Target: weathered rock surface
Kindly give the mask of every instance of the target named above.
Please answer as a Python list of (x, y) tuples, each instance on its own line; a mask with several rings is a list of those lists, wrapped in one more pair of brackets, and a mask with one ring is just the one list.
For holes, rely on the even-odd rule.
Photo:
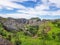
[(19, 30), (17, 27), (17, 22), (14, 21), (16, 20), (8, 20), (4, 22), (3, 23), (4, 28), (10, 31), (15, 30)]
[(9, 31), (19, 31), (21, 28), (24, 32), (25, 30), (24, 24), (25, 26), (25, 24), (32, 25), (39, 25), (41, 21), (41, 20), (37, 18), (29, 19), (30, 20), (22, 18), (20, 19), (8, 18), (0, 18), (0, 21), (5, 29)]
[(0, 45), (13, 45), (11, 42), (3, 38), (2, 37), (1, 35), (0, 38)]

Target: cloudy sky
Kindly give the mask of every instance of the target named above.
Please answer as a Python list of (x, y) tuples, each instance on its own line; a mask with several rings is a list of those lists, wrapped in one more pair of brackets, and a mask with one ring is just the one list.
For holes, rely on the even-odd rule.
[(0, 16), (4, 17), (8, 17), (19, 18), (27, 18), (38, 17), (42, 19), (44, 18), (45, 19), (51, 19), (60, 18), (60, 0), (0, 0)]

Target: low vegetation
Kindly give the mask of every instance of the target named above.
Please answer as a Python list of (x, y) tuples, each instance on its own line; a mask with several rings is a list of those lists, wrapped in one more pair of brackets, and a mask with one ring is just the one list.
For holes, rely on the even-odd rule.
[[(2, 24), (0, 22), (0, 35), (4, 38), (10, 41), (11, 42), (15, 45), (60, 45), (60, 20), (56, 20), (52, 21), (48, 20), (50, 21), (46, 21), (41, 24), (37, 25), (25, 25), (26, 31), (26, 32), (23, 32), (22, 30), (17, 32), (10, 32), (4, 29)], [(27, 32), (28, 32), (32, 35), (29, 35)]]

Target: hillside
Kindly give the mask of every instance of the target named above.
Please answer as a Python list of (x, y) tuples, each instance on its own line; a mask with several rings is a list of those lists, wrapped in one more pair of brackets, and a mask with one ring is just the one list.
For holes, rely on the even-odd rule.
[[(25, 19), (21, 18), (21, 19), (7, 18), (2, 18), (1, 16), (0, 21), (0, 34), (3, 38), (4, 39), (5, 39), (15, 45), (60, 45), (60, 19), (50, 20), (45, 20), (47, 19), (42, 20), (38, 18)], [(8, 43), (8, 45), (9, 45), (9, 44)]]

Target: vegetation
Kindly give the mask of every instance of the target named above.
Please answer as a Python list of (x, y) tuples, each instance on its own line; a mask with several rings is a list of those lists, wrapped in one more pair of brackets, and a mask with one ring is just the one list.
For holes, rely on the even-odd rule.
[[(33, 36), (28, 36), (28, 35), (25, 35), (25, 33), (23, 31), (20, 31), (20, 32), (9, 32), (4, 29), (1, 23), (0, 23), (0, 35), (2, 35), (3, 36), (3, 38), (6, 38), (7, 40), (11, 41), (14, 45), (60, 45), (60, 28), (59, 28), (60, 27), (60, 22), (59, 21), (51, 22), (51, 21), (49, 21), (43, 24), (40, 24), (40, 26), (37, 25), (36, 26), (31, 26), (29, 25), (29, 26), (26, 26), (28, 32), (29, 31)], [(49, 26), (50, 28), (47, 28)], [(50, 29), (50, 28), (52, 28)], [(48, 31), (47, 30), (48, 30)], [(47, 32), (46, 31), (47, 31)]]

